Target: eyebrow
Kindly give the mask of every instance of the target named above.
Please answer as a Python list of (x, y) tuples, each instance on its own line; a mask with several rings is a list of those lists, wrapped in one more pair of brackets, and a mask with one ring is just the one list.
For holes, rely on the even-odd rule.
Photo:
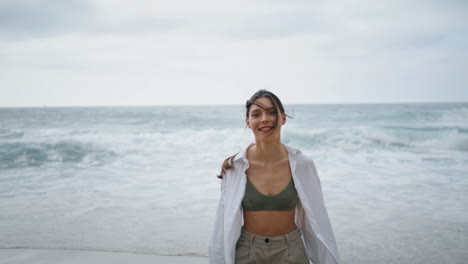
[[(275, 107), (271, 107), (269, 108), (262, 108), (262, 109), (267, 111), (270, 110), (276, 110)], [(250, 112), (262, 111), (261, 110), (261, 109), (255, 109)]]

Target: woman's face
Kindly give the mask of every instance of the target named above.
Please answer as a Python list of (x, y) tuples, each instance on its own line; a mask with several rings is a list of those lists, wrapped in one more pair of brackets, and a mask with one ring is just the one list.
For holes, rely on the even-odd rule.
[[(249, 115), (246, 121), (248, 127), (251, 128), (256, 140), (267, 138), (279, 138), (280, 136), (281, 127), (286, 121), (286, 115), (278, 112), (275, 108), (272, 101), (268, 98), (263, 97), (256, 100), (251, 106), (249, 111)], [(278, 121), (276, 125), (276, 120)]]

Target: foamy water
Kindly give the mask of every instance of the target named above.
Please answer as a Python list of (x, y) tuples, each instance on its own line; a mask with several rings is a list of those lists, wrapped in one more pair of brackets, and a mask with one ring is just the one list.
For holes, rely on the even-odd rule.
[[(205, 255), (220, 189), (219, 181), (215, 177), (224, 158), (237, 152), (253, 140), (245, 124), (242, 106), (181, 106), (176, 107), (48, 108), (0, 108), (0, 247), (55, 248), (105, 250), (177, 255)], [(300, 149), (315, 160), (322, 182), (326, 203), (335, 232), (343, 263), (468, 263), (468, 209), (468, 104), (376, 104), (372, 105), (290, 105), (285, 108), (295, 116), (283, 128), (283, 141)]]

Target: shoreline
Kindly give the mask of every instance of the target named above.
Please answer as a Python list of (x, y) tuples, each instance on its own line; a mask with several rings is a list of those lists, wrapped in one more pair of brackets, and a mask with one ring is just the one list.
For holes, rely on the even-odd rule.
[(66, 264), (76, 264), (80, 263), (99, 264), (104, 263), (121, 264), (134, 263), (147, 264), (161, 263), (176, 264), (191, 263), (195, 264), (208, 263), (207, 257), (183, 256), (166, 256), (147, 253), (114, 252), (110, 251), (75, 250), (67, 249), (39, 249), (17, 248), (10, 249), (0, 249), (0, 263), (17, 264), (25, 264), (30, 263), (39, 264), (44, 263), (53, 264), (57, 264), (61, 263)]

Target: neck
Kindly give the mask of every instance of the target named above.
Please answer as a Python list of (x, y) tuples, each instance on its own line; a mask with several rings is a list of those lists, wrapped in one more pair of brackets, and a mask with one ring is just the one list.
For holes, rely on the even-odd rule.
[(282, 145), (280, 141), (276, 141), (274, 142), (258, 142), (253, 146), (249, 152), (249, 160), (254, 160), (263, 164), (266, 165), (282, 160), (286, 155), (287, 157), (287, 152), (283, 145)]

